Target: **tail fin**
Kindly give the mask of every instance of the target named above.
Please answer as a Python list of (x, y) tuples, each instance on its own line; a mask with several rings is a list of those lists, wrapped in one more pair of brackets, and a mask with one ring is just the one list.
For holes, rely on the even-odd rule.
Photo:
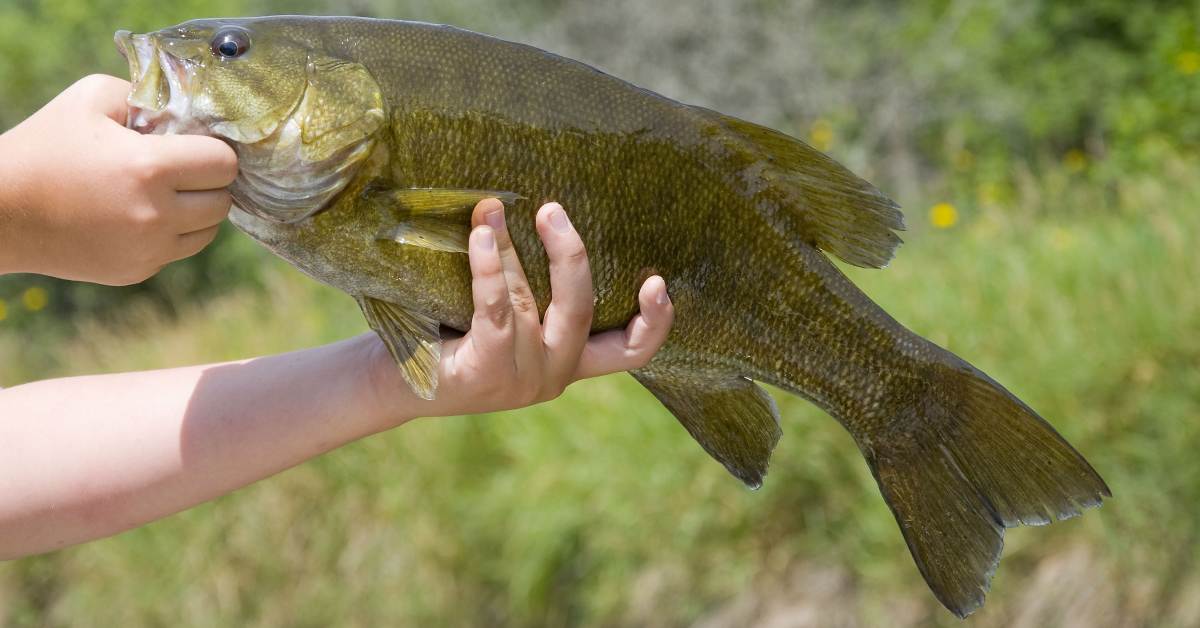
[(889, 421), (889, 427), (860, 444), (882, 492), (895, 517), (919, 569), (938, 600), (961, 618), (981, 607), (1003, 546), (1004, 529), (1022, 524), (1039, 525), (1071, 517), (1111, 496), (1110, 489), (1084, 458), (1031, 409), (989, 377), (962, 361), (952, 365), (939, 365), (924, 399), (913, 399)]

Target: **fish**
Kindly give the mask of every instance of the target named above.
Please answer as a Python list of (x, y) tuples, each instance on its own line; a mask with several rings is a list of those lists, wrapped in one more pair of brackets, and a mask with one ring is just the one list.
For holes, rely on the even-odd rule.
[(196, 20), (142, 35), (120, 30), (114, 37), (131, 73), (128, 126), (143, 133), (196, 133), (223, 139), (237, 152), (240, 172), (231, 187), (233, 224), (307, 275), (352, 295), (393, 356), (408, 385), (425, 399), (436, 396), (441, 330), (468, 331), (473, 308), (466, 245), (474, 203), (493, 196), (506, 204), (509, 230), (541, 313), (550, 301), (548, 263), (533, 224), (536, 207), (552, 199), (566, 206), (589, 254), (595, 289), (593, 332), (622, 328), (637, 312), (636, 287), (653, 273), (664, 277), (677, 315), (667, 341), (646, 367), (630, 371), (710, 455), (750, 488), (760, 487), (782, 431), (776, 402), (759, 384), (768, 384), (812, 402), (843, 425), (862, 453), (922, 575), (936, 599), (961, 618), (982, 606), (1001, 553), (1006, 528), (1072, 518), (1112, 493), (1090, 464), (1030, 407), (970, 363), (903, 327), (855, 286), (833, 261), (881, 269), (893, 258), (905, 223), (899, 205), (836, 161), (785, 133), (712, 110), (684, 104), (551, 52), (446, 25), (351, 17), (277, 16)]

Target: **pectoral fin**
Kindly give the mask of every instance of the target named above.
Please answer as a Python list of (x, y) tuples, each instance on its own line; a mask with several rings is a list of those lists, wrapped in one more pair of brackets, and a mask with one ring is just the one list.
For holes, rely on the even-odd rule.
[(394, 304), (369, 297), (358, 297), (357, 300), (369, 325), (381, 338), (398, 365), (402, 375), (416, 394), (424, 399), (433, 399), (436, 393), (441, 347), (439, 325), (436, 320)]
[(764, 390), (746, 378), (732, 375), (725, 377), (695, 376), (674, 371), (664, 373), (643, 369), (631, 373), (660, 400), (709, 454), (752, 489), (759, 488), (767, 471), (770, 455), (782, 433), (779, 423), (779, 413), (774, 401)]
[(513, 192), (466, 189), (420, 188), (403, 189), (375, 189), (369, 192), (371, 198), (386, 216), (385, 227), (376, 235), (377, 239), (422, 247), (438, 251), (465, 253), (470, 230), (471, 213), (476, 203), (484, 199), (494, 197), (499, 199), (506, 205), (523, 198)]

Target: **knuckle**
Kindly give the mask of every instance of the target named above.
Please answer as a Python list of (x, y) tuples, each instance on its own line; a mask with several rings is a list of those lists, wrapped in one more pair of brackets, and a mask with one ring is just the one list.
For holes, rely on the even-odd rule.
[(485, 302), (485, 315), (490, 323), (503, 330), (507, 331), (510, 326), (512, 311), (503, 299), (490, 299)]
[(525, 288), (511, 291), (510, 300), (512, 309), (515, 313), (524, 314), (537, 311), (537, 303), (531, 292)]
[(156, 208), (152, 206), (144, 206), (131, 209), (129, 215), (129, 220), (134, 228), (142, 232), (150, 232), (155, 230), (162, 225), (164, 219), (160, 211)]
[(587, 250), (581, 239), (576, 238), (574, 243), (568, 246), (563, 252), (563, 260), (569, 264), (574, 265), (580, 265), (587, 264), (588, 260)]
[(129, 174), (142, 185), (155, 182), (163, 176), (167, 170), (166, 160), (153, 151), (144, 151), (135, 154), (130, 160)]

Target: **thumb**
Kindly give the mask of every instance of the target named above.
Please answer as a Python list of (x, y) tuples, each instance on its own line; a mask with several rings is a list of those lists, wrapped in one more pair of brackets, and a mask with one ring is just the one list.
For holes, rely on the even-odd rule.
[(70, 90), (82, 100), (82, 105), (90, 110), (104, 115), (123, 127), (126, 125), (128, 109), (127, 98), (130, 92), (131, 85), (128, 81), (112, 76), (100, 74), (93, 74), (80, 79)]

